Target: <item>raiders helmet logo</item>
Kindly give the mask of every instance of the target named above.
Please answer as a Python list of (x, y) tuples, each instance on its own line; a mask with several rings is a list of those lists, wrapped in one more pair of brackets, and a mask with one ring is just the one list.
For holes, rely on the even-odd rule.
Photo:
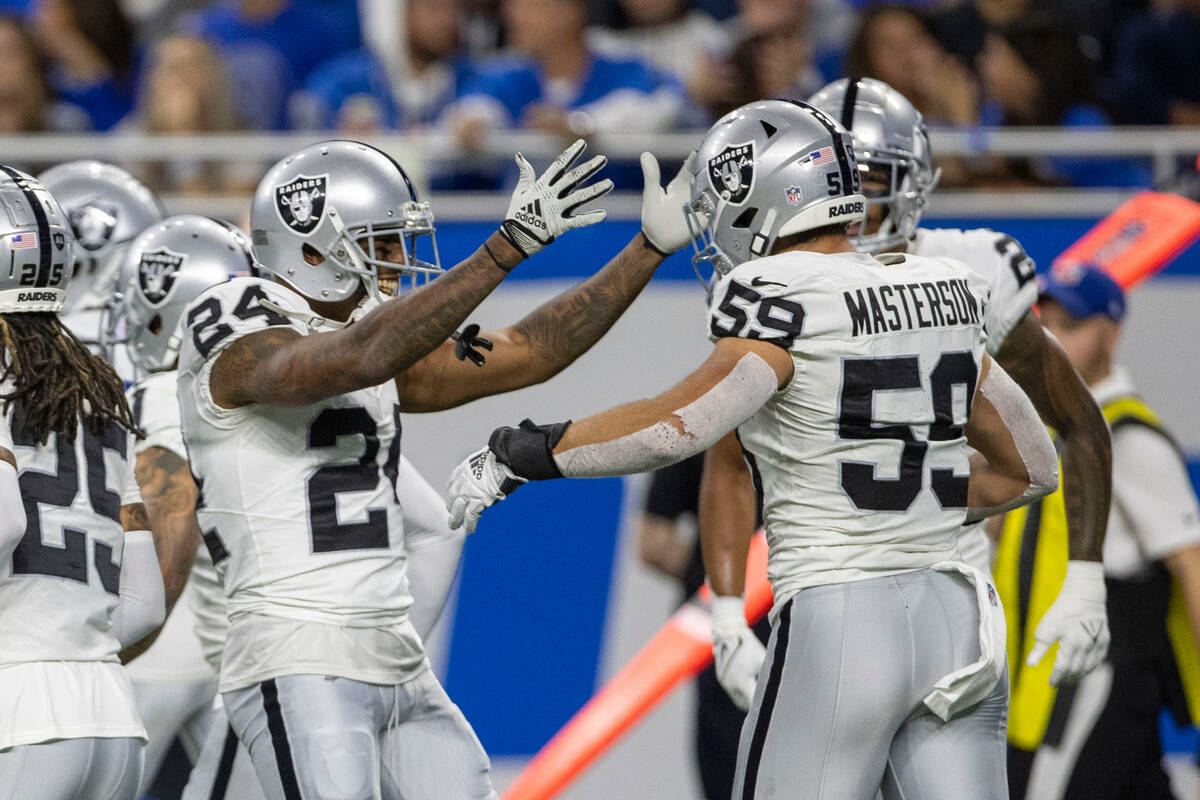
[(82, 206), (71, 209), (68, 215), (70, 224), (78, 242), (84, 249), (93, 252), (104, 248), (109, 242), (116, 227), (118, 211), (115, 205), (97, 200), (93, 200)]
[(316, 228), (324, 213), (328, 179), (328, 174), (317, 176), (299, 175), (288, 183), (277, 186), (275, 190), (275, 205), (280, 218), (288, 227), (300, 234), (307, 235)]
[(739, 205), (745, 201), (752, 189), (754, 177), (754, 142), (748, 142), (743, 144), (729, 145), (720, 153), (708, 161), (708, 172), (711, 186), (720, 198), (732, 205)]
[(139, 261), (138, 272), (139, 286), (144, 297), (151, 305), (158, 305), (168, 297), (175, 283), (177, 274), (185, 261), (186, 256), (163, 247), (156, 250), (143, 253)]

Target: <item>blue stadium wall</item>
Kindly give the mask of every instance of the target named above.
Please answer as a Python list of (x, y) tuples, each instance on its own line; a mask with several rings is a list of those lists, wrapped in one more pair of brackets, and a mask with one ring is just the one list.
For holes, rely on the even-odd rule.
[[(528, 486), (488, 513), (466, 548), (460, 584), (449, 619), (443, 669), (449, 689), (494, 757), (532, 755), (592, 695), (600, 678), (603, 655), (612, 646), (614, 597), (622, 525), (634, 483), (618, 479), (562, 481)], [(704, 358), (703, 295), (686, 256), (671, 258), (609, 340), (551, 383), (446, 413), (405, 418), (406, 453), (439, 489), (451, 464), (483, 443), (490, 428), (531, 416), (540, 423), (590, 413), (620, 400), (646, 396), (671, 383)], [(1145, 395), (1166, 415), (1192, 456), (1193, 478), (1200, 480), (1200, 426), (1188, 411), (1200, 390), (1192, 313), (1200, 301), (1200, 247), (1194, 247), (1134, 295), (1124, 355)], [(595, 271), (638, 230), (635, 222), (617, 221), (572, 234), (517, 270), (476, 316), (487, 325), (506, 325), (534, 304)], [(946, 227), (992, 227), (1015, 236), (1042, 267), (1095, 223), (1095, 219), (937, 219), (928, 224)], [(456, 222), (438, 226), (443, 262), (451, 264), (469, 254), (493, 228), (491, 223)], [(1168, 744), (1174, 750), (1196, 749), (1193, 733), (1170, 730)], [(625, 653), (640, 642), (625, 642)]]

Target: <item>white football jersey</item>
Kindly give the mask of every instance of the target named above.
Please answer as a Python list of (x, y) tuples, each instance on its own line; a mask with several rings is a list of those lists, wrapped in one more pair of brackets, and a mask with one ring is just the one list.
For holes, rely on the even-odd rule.
[(255, 278), (238, 278), (209, 289), (188, 308), (180, 357), (179, 398), (183, 433), (191, 465), (201, 491), (197, 517), (227, 594), (230, 625), (221, 670), (222, 692), (285, 674), (330, 674), (370, 682), (391, 683), (407, 679), (426, 664), (421, 643), (405, 614), (411, 603), (405, 571), (403, 523), (395, 485), (399, 459), (399, 403), (394, 383), (344, 394), (301, 408), (258, 404), (227, 410), (213, 402), (209, 383), (212, 367), (223, 350), (240, 337), (276, 326), (307, 335), (320, 323), (301, 296), (280, 284)]
[(1038, 294), (1034, 262), (1013, 237), (988, 229), (933, 229), (919, 228), (909, 247), (909, 252), (916, 256), (951, 258), (962, 263), (990, 284), (990, 302), (985, 323), (988, 352), (993, 355), (998, 352), (1008, 334), (1036, 302)]
[[(179, 602), (175, 604), (158, 637), (150, 649), (126, 665), (130, 675), (137, 680), (185, 682), (214, 680), (219, 663), (220, 647), (224, 640), (226, 624), (225, 597), (205, 545), (200, 543), (189, 578)], [(135, 441), (134, 457), (153, 447), (163, 448), (186, 462), (187, 457), (182, 438), (177, 393), (177, 371), (166, 371), (148, 375), (134, 384), (127, 392), (129, 402), (142, 436)], [(215, 659), (210, 653), (212, 640), (216, 640)]]
[[(0, 562), (0, 690), (0, 748), (50, 739), (98, 735), (144, 736), (117, 653), (121, 647), (111, 630), (111, 618), (119, 599), (121, 564), (125, 533), (120, 518), (121, 506), (142, 502), (132, 472), (133, 435), (114, 423), (100, 436), (79, 424), (73, 441), (52, 433), (44, 444), (25, 428), (23, 411), (9, 404), (3, 417), (11, 435), (26, 516), (26, 532), (9, 557)], [(9, 382), (0, 391), (12, 391)]]
[(770, 552), (769, 571), (778, 604), (805, 586), (849, 581), (926, 567), (957, 555), (956, 538), (965, 518), (969, 466), (964, 432), (984, 352), (983, 324), (988, 310), (988, 283), (956, 261), (895, 254), (875, 258), (867, 254), (790, 252), (743, 263), (716, 285), (710, 319), (710, 336), (769, 340), (790, 351), (796, 373), (789, 384), (738, 429), (761, 497)]
[[(988, 352), (994, 355), (1000, 350), (1008, 334), (1037, 300), (1038, 293), (1034, 262), (1013, 237), (988, 229), (918, 229), (909, 249), (914, 255), (955, 258), (990, 283), (991, 298), (985, 325)], [(964, 526), (960, 536), (960, 551), (964, 560), (988, 574), (991, 570), (993, 542), (986, 532), (985, 521)]]

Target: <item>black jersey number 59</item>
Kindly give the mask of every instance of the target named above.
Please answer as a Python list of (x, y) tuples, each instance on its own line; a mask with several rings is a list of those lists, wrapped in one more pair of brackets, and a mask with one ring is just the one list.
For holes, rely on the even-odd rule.
[[(902, 442), (898, 478), (880, 479), (876, 477), (877, 463), (845, 461), (839, 463), (841, 486), (858, 510), (905, 511), (914, 503), (923, 486), (923, 468), (929, 442), (917, 440), (911, 426), (906, 424), (878, 425), (873, 418), (874, 393), (889, 390), (918, 390), (923, 388), (917, 356), (845, 359), (838, 415), (838, 436), (850, 440), (896, 440)], [(953, 407), (954, 386), (964, 386), (968, 416), (978, 368), (971, 352), (961, 351), (942, 354), (930, 375), (930, 398), (935, 418), (929, 428), (928, 441), (947, 441), (960, 438), (963, 428), (954, 422)], [(931, 469), (930, 487), (943, 508), (966, 507), (968, 477), (955, 475), (953, 469)]]
[[(308, 436), (308, 449), (335, 447), (339, 438), (347, 436), (361, 436), (365, 445), (357, 463), (324, 465), (316, 469), (308, 478), (307, 492), (313, 553), (365, 549), (387, 548), (389, 544), (387, 510), (383, 508), (368, 509), (366, 521), (342, 523), (338, 519), (338, 493), (371, 491), (378, 485), (381, 469), (376, 460), (380, 445), (376, 422), (364, 407), (324, 408), (312, 422)], [(398, 471), (399, 448), (394, 440), (381, 471), (393, 484)]]

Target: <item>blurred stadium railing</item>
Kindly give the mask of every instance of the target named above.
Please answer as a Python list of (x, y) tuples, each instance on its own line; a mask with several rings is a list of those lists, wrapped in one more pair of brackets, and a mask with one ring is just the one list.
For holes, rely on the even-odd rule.
[[(0, 135), (0, 163), (14, 163), (38, 169), (66, 160), (93, 158), (129, 165), (174, 162), (262, 162), (264, 168), (275, 160), (314, 141), (341, 136), (335, 133), (308, 132), (280, 134), (244, 133), (175, 136), (68, 134)], [(1070, 156), (1144, 158), (1151, 163), (1157, 186), (1169, 185), (1200, 151), (1200, 128), (1140, 127), (1099, 129), (1029, 128), (983, 128), (931, 131), (933, 149), (939, 158), (1032, 157)], [(939, 191), (932, 199), (930, 213), (963, 217), (1022, 216), (1070, 217), (1103, 215), (1131, 194), (1133, 190), (1051, 188), (1047, 189), (984, 189)], [(539, 134), (507, 132), (490, 134), (482, 148), (464, 152), (442, 133), (393, 134), (362, 137), (396, 157), (422, 186), (433, 169), (506, 163), (517, 150), (536, 160), (551, 158), (561, 150), (562, 141)], [(614, 134), (594, 136), (591, 148), (615, 160), (635, 161), (642, 150), (650, 150), (665, 160), (682, 160), (703, 135), (701, 131), (651, 135)], [(436, 212), (441, 219), (482, 219), (503, 214), (507, 204), (507, 193), (456, 193), (440, 195)], [(245, 195), (166, 195), (170, 211), (200, 213), (237, 219), (248, 211)], [(639, 210), (636, 193), (619, 193), (605, 203), (614, 218), (636, 218)]]

